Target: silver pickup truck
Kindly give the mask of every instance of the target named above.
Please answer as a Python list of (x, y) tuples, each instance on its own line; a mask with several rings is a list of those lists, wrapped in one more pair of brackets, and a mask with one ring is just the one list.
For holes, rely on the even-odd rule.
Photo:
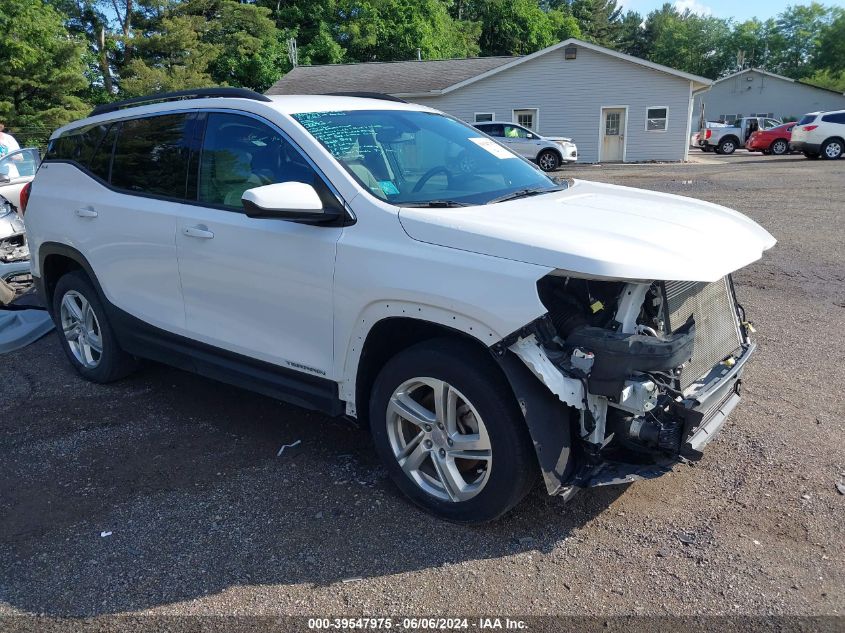
[(699, 131), (698, 145), (705, 151), (715, 150), (718, 154), (731, 154), (738, 148), (743, 148), (750, 135), (757, 130), (764, 130), (773, 128), (782, 124), (781, 120), (765, 117), (744, 117), (737, 120), (728, 126), (724, 127), (709, 127)]

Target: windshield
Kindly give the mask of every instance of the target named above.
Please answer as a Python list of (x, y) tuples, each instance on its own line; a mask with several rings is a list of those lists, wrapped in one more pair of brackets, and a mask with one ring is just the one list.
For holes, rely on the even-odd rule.
[(560, 188), (553, 180), (509, 150), (483, 135), (478, 130), (443, 115), (428, 112), (380, 110), (306, 113), (293, 115), (361, 184), (378, 197), (394, 204), (411, 206), (477, 204), (493, 202), (517, 192), (540, 192)]

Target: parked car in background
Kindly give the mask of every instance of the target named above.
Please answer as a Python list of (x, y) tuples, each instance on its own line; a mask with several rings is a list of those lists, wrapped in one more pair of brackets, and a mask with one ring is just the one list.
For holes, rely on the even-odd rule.
[(816, 112), (807, 114), (801, 119), (793, 130), (790, 146), (794, 150), (802, 152), (805, 157), (812, 159), (820, 158), (829, 159), (836, 159), (841, 158), (845, 149), (845, 110), (825, 112)]
[(498, 122), (475, 123), (475, 127), (504, 144), (520, 155), (535, 162), (545, 171), (554, 171), (563, 163), (577, 161), (577, 148), (570, 138), (560, 137), (544, 137), (516, 123)]
[[(274, 97), (234, 88), (187, 91), (98, 106), (91, 116), (55, 131), (29, 197), (26, 219), (36, 285), (59, 329), (57, 341), (80, 376), (104, 384), (130, 374), (144, 356), (335, 416), (345, 415), (365, 422), (391, 479), (411, 500), (452, 522), (478, 522), (496, 519), (526, 496), (542, 474), (548, 493), (568, 498), (581, 488), (653, 477), (680, 461), (697, 460), (738, 402), (743, 368), (756, 349), (744, 310), (736, 299), (730, 274), (759, 259), (776, 241), (766, 230), (736, 211), (690, 198), (579, 180), (556, 181), (509, 149), (464, 123), (424, 106), (385, 99), (314, 95)], [(472, 173), (452, 168), (474, 163)]]
[(702, 129), (703, 135), (700, 139), (703, 143), (703, 148), (712, 148), (717, 154), (732, 154), (736, 149), (745, 147), (746, 142), (752, 133), (758, 130), (767, 130), (782, 125), (780, 120), (763, 117), (744, 117), (724, 127)]
[(41, 160), (40, 151), (36, 148), (26, 148), (11, 152), (0, 159), (0, 195), (11, 203), (16, 209), (20, 209), (20, 194), (25, 185), (33, 180)]
[(35, 148), (27, 148), (11, 152), (0, 160), (0, 305), (28, 288), (31, 283), (29, 253), (21, 210), (25, 205), (31, 183), (40, 164), (40, 151)]
[(790, 151), (789, 143), (792, 135), (792, 131), (796, 124), (795, 122), (791, 122), (773, 128), (752, 132), (746, 144), (747, 151), (759, 151), (764, 154), (783, 155)]
[(690, 141), (690, 146), (701, 149), (706, 152), (713, 151), (713, 147), (707, 145), (703, 143), (703, 134), (706, 129), (728, 127), (726, 123), (715, 121), (707, 121), (701, 131), (694, 132), (691, 136)]

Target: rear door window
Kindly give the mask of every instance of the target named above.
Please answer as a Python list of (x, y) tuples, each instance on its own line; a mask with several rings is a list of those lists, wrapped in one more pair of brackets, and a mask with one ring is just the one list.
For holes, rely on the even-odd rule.
[(182, 199), (186, 198), (187, 174), (194, 128), (189, 124), (192, 114), (170, 114), (122, 121), (117, 137), (111, 171), (111, 182), (113, 186), (135, 193)]

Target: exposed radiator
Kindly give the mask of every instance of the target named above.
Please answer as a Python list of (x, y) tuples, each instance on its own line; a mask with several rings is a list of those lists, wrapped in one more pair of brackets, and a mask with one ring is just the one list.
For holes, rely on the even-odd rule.
[(734, 299), (728, 277), (712, 283), (688, 282), (664, 282), (667, 302), (668, 330), (673, 331), (682, 326), (692, 315), (695, 321), (694, 351), (692, 359), (684, 368), (680, 377), (682, 388), (685, 388), (707, 373), (715, 365), (736, 351), (742, 345), (742, 337)]

